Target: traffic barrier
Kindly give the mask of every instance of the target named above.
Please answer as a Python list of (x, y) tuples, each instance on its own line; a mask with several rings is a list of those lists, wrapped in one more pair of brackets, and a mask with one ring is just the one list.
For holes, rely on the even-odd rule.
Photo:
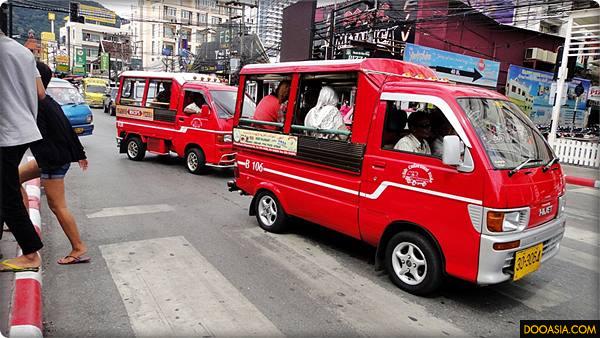
[[(42, 310), (42, 273), (41, 266), (39, 272), (23, 272), (15, 273), (15, 285), (13, 295), (13, 300), (10, 312), (10, 322), (9, 337), (43, 337)], [(40, 186), (40, 179), (35, 179), (25, 183), (25, 188), (28, 195), (28, 199), (30, 218), (38, 234), (41, 236), (40, 197), (41, 193)], [(23, 253), (19, 247), (17, 254), (18, 257)]]
[(565, 176), (566, 183), (571, 184), (584, 186), (596, 188), (600, 188), (600, 180), (596, 180), (587, 178), (576, 177), (570, 176)]

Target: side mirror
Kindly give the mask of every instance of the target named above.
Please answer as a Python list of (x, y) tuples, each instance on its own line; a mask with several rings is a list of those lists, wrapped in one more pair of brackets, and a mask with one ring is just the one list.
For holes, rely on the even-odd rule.
[(201, 108), (200, 113), (199, 113), (201, 118), (208, 118), (210, 115), (210, 110), (208, 105), (207, 104), (203, 104)]
[(458, 166), (462, 164), (461, 155), (464, 149), (464, 145), (460, 139), (457, 135), (449, 135), (444, 137), (443, 142), (443, 151), (442, 160), (444, 164), (454, 166)]

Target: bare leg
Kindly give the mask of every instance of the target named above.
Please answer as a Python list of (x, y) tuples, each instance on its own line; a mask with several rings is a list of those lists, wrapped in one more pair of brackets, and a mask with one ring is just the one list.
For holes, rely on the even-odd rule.
[[(19, 166), (19, 179), (21, 185), (25, 182), (40, 177), (40, 170), (35, 159)], [(29, 212), (29, 208), (28, 197), (25, 189), (21, 186), (21, 193), (23, 200), (24, 204)]]
[[(43, 179), (42, 183), (44, 187), (49, 207), (56, 217), (62, 228), (69, 240), (72, 247), (72, 249), (68, 256), (79, 257), (86, 253), (87, 248), (81, 239), (75, 219), (67, 207), (65, 198), (64, 179)], [(75, 259), (67, 257), (60, 260), (63, 263), (67, 263)]]

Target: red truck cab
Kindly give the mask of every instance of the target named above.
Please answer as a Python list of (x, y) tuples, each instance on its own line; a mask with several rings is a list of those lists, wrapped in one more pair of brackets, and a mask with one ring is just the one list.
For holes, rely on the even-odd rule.
[[(367, 59), (363, 60), (295, 62), (266, 65), (247, 65), (242, 69), (233, 132), (234, 149), (237, 153), (235, 179), (228, 183), (230, 189), (254, 196), (250, 206), (250, 214), (256, 216), (259, 226), (270, 232), (285, 232), (288, 216), (295, 216), (324, 226), (376, 246), (376, 266), (385, 268), (395, 285), (414, 294), (427, 294), (437, 289), (446, 275), (483, 285), (520, 279), (557, 254), (565, 228), (565, 183), (561, 168), (551, 148), (529, 119), (506, 97), (486, 89), (449, 83), (439, 79), (426, 67), (396, 60)], [(269, 101), (282, 103), (279, 115), (270, 115), (258, 111), (267, 95)], [(346, 102), (352, 109), (340, 119), (339, 107)], [(266, 120), (263, 116), (278, 116), (276, 120)]]
[(234, 162), (231, 133), (237, 88), (221, 84), (217, 78), (201, 74), (133, 71), (128, 71), (121, 74), (116, 110), (117, 142), (121, 153), (126, 153), (129, 158), (136, 161), (143, 160), (146, 151), (156, 154), (168, 155), (172, 152), (185, 159), (187, 169), (192, 173), (197, 174), (205, 172), (207, 167), (232, 167)]

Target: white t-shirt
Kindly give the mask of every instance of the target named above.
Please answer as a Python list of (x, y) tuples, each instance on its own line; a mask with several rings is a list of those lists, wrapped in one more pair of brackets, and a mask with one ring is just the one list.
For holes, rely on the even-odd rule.
[(431, 151), (427, 141), (420, 142), (416, 137), (411, 134), (409, 134), (398, 141), (394, 147), (395, 150), (417, 153), (425, 154), (427, 155), (431, 155)]
[(3, 34), (0, 34), (0, 147), (16, 146), (29, 143), (41, 139), (41, 135), (37, 127), (36, 121), (38, 109), (38, 100), (36, 80), (40, 75), (36, 67), (35, 59), (31, 51)]

